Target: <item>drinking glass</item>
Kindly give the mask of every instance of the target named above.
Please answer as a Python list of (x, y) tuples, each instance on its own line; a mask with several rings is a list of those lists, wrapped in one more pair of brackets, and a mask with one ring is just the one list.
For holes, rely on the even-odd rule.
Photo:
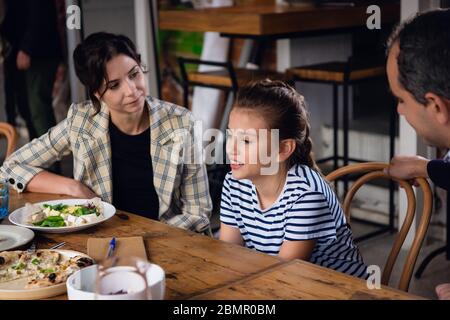
[(5, 218), (7, 217), (8, 213), (9, 191), (7, 182), (3, 180), (0, 180), (0, 221)]

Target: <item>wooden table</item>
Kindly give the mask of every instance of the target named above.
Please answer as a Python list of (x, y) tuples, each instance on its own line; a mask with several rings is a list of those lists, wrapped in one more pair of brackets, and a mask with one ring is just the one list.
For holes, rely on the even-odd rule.
[[(87, 238), (96, 237), (101, 238), (112, 237), (143, 236), (148, 257), (151, 262), (159, 265), (166, 271), (166, 299), (186, 299), (190, 297), (233, 282), (282, 263), (280, 259), (216, 240), (206, 236), (187, 231), (132, 214), (126, 213), (130, 220), (123, 220), (116, 216), (97, 226), (76, 233), (54, 234), (40, 234), (38, 247), (47, 248), (57, 243), (65, 241), (64, 249), (74, 250), (87, 253)], [(63, 196), (32, 193), (26, 193), (18, 194), (11, 190), (10, 199), (10, 211), (20, 208), (27, 202), (33, 203), (42, 201), (68, 198)]]
[(423, 299), (395, 289), (383, 286), (379, 289), (369, 289), (363, 280), (300, 260), (296, 260), (280, 265), (225, 286), (194, 297), (192, 298), (206, 300), (215, 299), (232, 299), (269, 300), (273, 299), (278, 300), (321, 299), (358, 300), (391, 299), (400, 300)]
[[(389, 288), (381, 290), (368, 290), (364, 281), (299, 260), (287, 263), (278, 258), (216, 240), (206, 236), (187, 231), (135, 215), (118, 211), (128, 216), (129, 220), (122, 220), (117, 215), (102, 224), (76, 233), (56, 234), (38, 234), (38, 247), (46, 248), (63, 241), (67, 242), (64, 248), (87, 253), (87, 239), (93, 237), (112, 237), (143, 236), (149, 260), (161, 266), (166, 271), (166, 299), (325, 299), (371, 298), (394, 299), (417, 299), (417, 297)], [(64, 196), (32, 193), (17, 194), (14, 190), (10, 193), (10, 211), (23, 206), (27, 202), (36, 202), (68, 198)], [(54, 299), (67, 299), (64, 294)]]
[[(269, 5), (238, 6), (195, 10), (160, 10), (159, 15), (159, 28), (163, 30), (178, 30), (196, 32), (205, 32), (209, 31), (236, 36), (242, 35), (247, 37), (256, 36), (275, 36), (279, 38), (291, 38), (297, 33), (357, 27), (365, 26), (369, 16), (366, 12), (368, 6), (346, 7), (318, 7), (310, 4), (288, 5), (275, 4)], [(400, 14), (400, 7), (398, 3), (381, 5), (381, 23), (393, 23), (399, 20)]]

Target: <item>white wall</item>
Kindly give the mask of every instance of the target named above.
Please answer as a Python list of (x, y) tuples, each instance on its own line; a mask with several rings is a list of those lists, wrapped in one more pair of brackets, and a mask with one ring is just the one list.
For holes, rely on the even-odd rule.
[(85, 37), (92, 33), (100, 31), (104, 31), (123, 34), (129, 37), (132, 41), (136, 40), (135, 34), (134, 15), (134, 2), (129, 0), (110, 0), (106, 1), (102, 0), (83, 0), (82, 3), (83, 13), (84, 33)]
[[(281, 40), (277, 41), (277, 70), (283, 73), (286, 68), (293, 66), (299, 66), (324, 62), (337, 61), (346, 61), (351, 54), (352, 48), (351, 34), (341, 34), (339, 35), (333, 35), (309, 37), (287, 40)], [(317, 145), (321, 140), (321, 128), (324, 122), (332, 125), (332, 86), (328, 84), (324, 84), (297, 82), (296, 89), (303, 95), (304, 95), (310, 111), (311, 129), (311, 135), (312, 139)], [(339, 108), (342, 108), (342, 87), (339, 90)], [(316, 158), (322, 157), (321, 148), (315, 148)], [(352, 105), (352, 99), (349, 99), (349, 109), (351, 115)], [(352, 92), (350, 87), (349, 94), (351, 98)], [(342, 115), (339, 119), (342, 120)], [(329, 156), (328, 154), (323, 156)]]

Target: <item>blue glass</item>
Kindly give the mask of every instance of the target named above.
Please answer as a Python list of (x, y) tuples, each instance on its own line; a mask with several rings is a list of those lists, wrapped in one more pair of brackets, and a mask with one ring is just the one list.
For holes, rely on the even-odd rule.
[(8, 208), (9, 196), (8, 185), (5, 181), (1, 181), (0, 179), (0, 220), (1, 220), (7, 217), (8, 213)]

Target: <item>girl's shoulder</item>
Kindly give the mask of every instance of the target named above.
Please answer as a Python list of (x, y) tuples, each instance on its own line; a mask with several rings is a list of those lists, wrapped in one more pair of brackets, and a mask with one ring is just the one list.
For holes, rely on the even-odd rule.
[(319, 192), (323, 193), (327, 187), (329, 185), (324, 178), (320, 173), (309, 167), (305, 165), (299, 164), (295, 164), (288, 172), (288, 181), (292, 186), (296, 186), (297, 188), (306, 192)]
[(244, 179), (238, 180), (234, 178), (233, 179), (232, 172), (228, 172), (225, 177), (224, 184), (224, 186), (228, 189), (230, 189), (226, 191), (231, 191), (234, 193), (247, 193), (252, 190), (252, 184), (250, 180)]

